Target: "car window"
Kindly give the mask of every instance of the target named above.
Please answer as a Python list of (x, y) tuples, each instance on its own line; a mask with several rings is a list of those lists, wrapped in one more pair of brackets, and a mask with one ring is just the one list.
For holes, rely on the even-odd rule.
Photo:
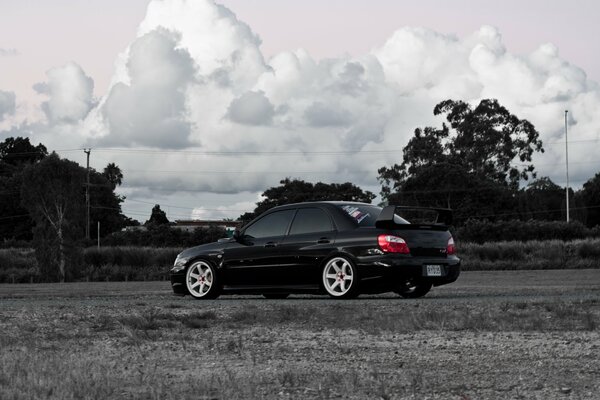
[(299, 209), (293, 222), (290, 231), (290, 235), (317, 232), (327, 232), (332, 231), (332, 227), (330, 219), (326, 212), (317, 208), (305, 208), (303, 209)]
[(254, 223), (244, 231), (244, 235), (256, 238), (260, 238), (276, 236), (281, 236), (285, 234), (294, 214), (295, 210), (285, 210), (283, 211), (278, 211), (267, 215)]
[[(346, 204), (342, 204), (337, 206), (347, 213), (353, 220), (359, 224), (359, 226), (371, 227), (375, 226), (376, 221), (383, 209), (377, 206), (369, 205)], [(411, 224), (407, 221), (396, 214), (394, 216), (394, 222), (397, 224)]]

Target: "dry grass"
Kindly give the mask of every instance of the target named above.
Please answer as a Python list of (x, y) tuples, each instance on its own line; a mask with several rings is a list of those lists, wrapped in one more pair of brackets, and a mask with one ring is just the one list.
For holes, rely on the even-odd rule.
[(564, 241), (556, 240), (517, 242), (491, 242), (482, 244), (470, 243), (458, 243), (458, 249), (459, 255), (463, 261), (463, 270), (536, 270), (559, 269), (579, 269), (600, 268), (600, 239), (583, 239), (585, 240)]
[[(417, 301), (380, 297), (338, 302), (321, 298), (298, 298), (282, 301), (236, 298), (202, 302), (171, 297), (167, 288), (147, 290), (154, 285), (110, 284), (26, 285), (28, 293), (14, 289), (14, 285), (6, 285), (0, 312), (0, 399), (268, 399), (291, 398), (330, 399), (368, 399), (563, 398), (568, 391), (576, 398), (594, 399), (599, 390), (597, 358), (600, 308), (598, 273), (590, 270), (566, 284), (561, 271), (536, 276), (515, 272), (465, 274), (464, 280), (448, 287), (435, 289), (431, 297)], [(529, 278), (535, 285), (518, 284)]]
[[(458, 242), (458, 253), (462, 260), (463, 269), (473, 271), (512, 270), (582, 269), (600, 268), (600, 239), (583, 239), (571, 241), (549, 240), (545, 241), (509, 242), (490, 242), (482, 244)], [(124, 246), (120, 247), (86, 248), (84, 252), (84, 262), (74, 280), (87, 281), (133, 281), (164, 280), (177, 255), (183, 249), (177, 248), (156, 248)], [(0, 249), (0, 282), (13, 283), (37, 282), (41, 280), (34, 252), (30, 249)]]

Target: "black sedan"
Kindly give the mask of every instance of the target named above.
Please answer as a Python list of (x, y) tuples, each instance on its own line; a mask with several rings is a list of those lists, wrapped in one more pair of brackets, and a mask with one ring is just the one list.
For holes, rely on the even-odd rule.
[(189, 294), (196, 299), (212, 299), (222, 294), (262, 294), (268, 298), (284, 298), (293, 293), (326, 293), (335, 298), (351, 298), (363, 293), (395, 292), (406, 298), (416, 298), (426, 295), (432, 287), (454, 282), (460, 274), (460, 259), (456, 256), (454, 241), (448, 229), (451, 211), (443, 209), (427, 209), (437, 212), (437, 220), (432, 223), (411, 223), (397, 215), (403, 207), (390, 206), (383, 208), (369, 204), (348, 202), (312, 202), (286, 205), (268, 210), (241, 229), (235, 231), (233, 238), (188, 249), (179, 254), (170, 273), (173, 292), (179, 295)]

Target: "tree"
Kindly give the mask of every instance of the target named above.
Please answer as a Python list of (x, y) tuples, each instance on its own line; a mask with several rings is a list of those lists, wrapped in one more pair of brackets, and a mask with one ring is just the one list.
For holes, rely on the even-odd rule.
[(592, 227), (600, 224), (600, 173), (597, 173), (594, 177), (588, 180), (583, 186), (582, 190), (577, 193), (576, 199), (580, 198), (582, 204), (577, 204), (583, 207), (585, 207), (586, 213), (585, 221), (587, 226)]
[(245, 223), (251, 220), (265, 211), (276, 206), (287, 204), (310, 201), (332, 201), (336, 200), (345, 201), (354, 201), (370, 203), (376, 196), (372, 193), (368, 191), (364, 191), (353, 184), (348, 182), (341, 184), (334, 183), (330, 184), (319, 182), (315, 184), (301, 180), (287, 178), (279, 182), (280, 186), (268, 188), (262, 195), (265, 199), (255, 204), (257, 205), (253, 212), (246, 213), (240, 216), (239, 220)]
[(113, 185), (113, 189), (122, 184), (123, 175), (121, 169), (114, 163), (110, 163), (104, 168), (103, 173), (104, 177)]
[(29, 138), (9, 137), (0, 143), (0, 216), (0, 240), (31, 240), (32, 236), (33, 222), (26, 209), (21, 206), (20, 192), (23, 179), (22, 172), (25, 167), (41, 160), (47, 155), (47, 149), (41, 144), (34, 146), (30, 143)]
[(527, 220), (531, 219), (546, 220), (561, 220), (562, 216), (565, 212), (565, 189), (557, 185), (549, 177), (543, 177), (533, 181), (525, 188), (519, 191), (519, 209), (521, 213), (522, 219)]
[[(534, 166), (530, 163), (533, 152), (543, 150), (538, 133), (530, 122), (517, 118), (495, 100), (484, 99), (475, 108), (462, 101), (445, 100), (434, 107), (434, 115), (445, 115), (449, 126), (445, 122), (440, 129), (432, 127), (418, 128), (403, 150), (403, 161), (388, 168), (384, 166), (378, 170), (382, 197), (391, 202), (408, 202), (412, 205), (433, 205), (453, 208), (466, 216), (484, 212), (497, 215), (515, 211), (514, 194), (518, 188), (520, 181), (535, 177)], [(513, 164), (515, 159), (519, 160), (521, 165)]]
[(29, 138), (15, 137), (16, 138), (10, 137), (0, 143), (0, 159), (3, 164), (7, 164), (12, 166), (16, 166), (20, 164), (30, 164), (43, 159), (47, 154), (47, 150), (45, 146), (41, 144), (34, 146), (31, 144)]
[(34, 237), (36, 244), (36, 253), (42, 274), (48, 277), (56, 277), (63, 283), (67, 277), (68, 268), (73, 266), (73, 253), (76, 248), (76, 243), (83, 235), (83, 226), (85, 213), (84, 186), (86, 174), (84, 169), (74, 162), (60, 158), (55, 152), (36, 164), (30, 165), (23, 172), (23, 183), (21, 189), (21, 197), (23, 206), (27, 209), (35, 222)]
[(145, 225), (164, 225), (169, 224), (169, 221), (167, 217), (165, 211), (161, 210), (160, 205), (156, 204), (152, 209), (151, 215), (149, 220), (145, 222)]
[[(90, 216), (92, 225), (100, 222), (100, 233), (101, 237), (116, 231), (120, 230), (127, 225), (131, 225), (131, 220), (122, 214), (121, 205), (125, 198), (114, 193), (116, 185), (121, 185), (123, 176), (119, 167), (112, 163), (107, 165), (103, 173), (99, 173), (92, 168), (90, 172), (90, 188), (91, 210)], [(94, 228), (90, 234), (93, 239), (96, 235)], [(107, 175), (107, 169), (111, 172)]]

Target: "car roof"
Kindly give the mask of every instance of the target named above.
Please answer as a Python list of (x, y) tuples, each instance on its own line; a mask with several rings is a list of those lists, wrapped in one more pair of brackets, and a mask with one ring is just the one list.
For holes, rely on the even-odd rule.
[(330, 205), (332, 206), (344, 204), (362, 205), (371, 206), (375, 206), (377, 205), (362, 202), (344, 201), (312, 201), (310, 202), (303, 202), (288, 204), (274, 207), (270, 210), (280, 210), (290, 208), (295, 208), (300, 206), (321, 205)]

